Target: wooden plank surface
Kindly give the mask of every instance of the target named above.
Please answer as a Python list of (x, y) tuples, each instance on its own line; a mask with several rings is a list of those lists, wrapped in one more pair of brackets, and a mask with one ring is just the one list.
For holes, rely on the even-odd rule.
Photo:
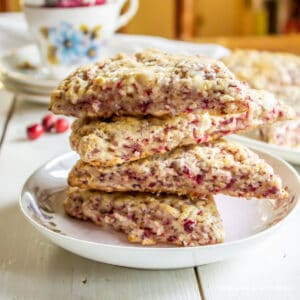
[[(18, 197), (21, 187), (25, 180), (39, 165), (57, 155), (69, 151), (68, 140), (68, 134), (45, 136), (36, 141), (31, 142), (25, 139), (25, 129), (28, 124), (39, 120), (47, 112), (47, 108), (42, 105), (18, 102), (8, 126), (0, 154), (1, 199), (0, 204), (0, 234), (1, 238), (0, 249), (0, 299), (39, 299), (95, 299), (100, 300), (115, 299), (126, 300), (141, 299), (145, 300), (150, 299), (160, 300), (167, 299), (200, 299), (198, 284), (193, 268), (170, 271), (145, 271), (112, 266), (91, 261), (72, 254), (54, 245), (40, 235), (22, 216), (18, 206)], [(6, 111), (1, 109), (2, 119)]]
[(219, 263), (212, 264), (198, 267), (198, 272), (205, 300), (221, 300), (225, 299), (236, 300), (251, 300), (255, 299), (274, 300), (294, 300), (300, 298), (300, 218), (300, 207), (281, 228), (255, 250), (238, 258)]

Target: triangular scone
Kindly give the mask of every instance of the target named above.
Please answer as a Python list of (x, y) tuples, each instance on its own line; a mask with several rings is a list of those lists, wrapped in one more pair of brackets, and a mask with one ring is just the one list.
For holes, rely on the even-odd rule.
[(156, 50), (148, 50), (144, 52), (130, 55), (120, 54), (113, 58), (109, 58), (95, 64), (84, 66), (78, 69), (61, 82), (51, 95), (50, 110), (57, 114), (71, 115), (77, 117), (98, 117), (105, 118), (115, 115), (129, 115), (133, 116), (150, 115), (157, 116), (172, 115), (199, 110), (220, 114), (235, 113), (247, 110), (249, 101), (248, 86), (238, 80), (225, 66), (222, 62), (201, 56), (181, 55), (174, 55)]
[(70, 141), (71, 147), (78, 152), (82, 160), (93, 165), (106, 166), (110, 166), (147, 157), (159, 153), (165, 153), (177, 147), (199, 144), (205, 142), (218, 139), (223, 136), (237, 132), (247, 130), (263, 124), (269, 124), (279, 120), (285, 120), (294, 116), (293, 112), (285, 106), (278, 103), (272, 94), (267, 92), (252, 90), (252, 100), (249, 111), (243, 113), (224, 115), (212, 115), (208, 113), (188, 113), (177, 116), (158, 119), (154, 117), (144, 119), (140, 119), (131, 117), (115, 117), (112, 121), (104, 122), (97, 119), (81, 119), (77, 120), (73, 123)]
[(300, 56), (288, 53), (273, 52), (253, 50), (235, 50), (227, 56), (222, 58), (223, 61), (230, 70), (241, 80), (248, 82), (253, 88), (262, 89), (267, 89), (275, 92), (285, 86), (300, 86)]
[(220, 243), (224, 242), (224, 231), (221, 219), (212, 196), (204, 199), (191, 200), (191, 199), (174, 195), (155, 195), (144, 193), (108, 193), (97, 191), (91, 191), (75, 189), (70, 189), (64, 205), (66, 213), (73, 217), (81, 219), (88, 219), (101, 226), (108, 226), (127, 235), (129, 241), (133, 243), (140, 243), (144, 245), (150, 245), (158, 243), (163, 243), (174, 244), (180, 246), (195, 246)]
[(141, 191), (157, 193), (163, 192), (172, 194), (187, 195), (192, 197), (205, 196), (211, 194), (221, 193), (233, 196), (280, 199), (285, 198), (288, 194), (283, 188), (281, 180), (274, 172), (271, 166), (261, 159), (252, 151), (241, 145), (224, 141), (219, 141), (210, 143), (193, 146), (178, 148), (173, 151), (160, 155), (156, 155), (140, 160), (105, 168), (90, 165), (79, 160), (69, 175), (69, 185), (86, 189), (95, 189), (108, 192), (117, 191)]

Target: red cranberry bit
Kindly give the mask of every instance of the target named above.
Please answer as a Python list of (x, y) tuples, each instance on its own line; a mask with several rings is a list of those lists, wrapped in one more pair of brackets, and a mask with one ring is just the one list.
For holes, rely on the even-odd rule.
[(150, 102), (145, 102), (140, 104), (140, 109), (142, 113), (146, 113), (150, 104)]
[(188, 108), (184, 111), (188, 113), (194, 112), (193, 111), (193, 109), (189, 108)]
[(168, 151), (168, 148), (165, 146), (162, 145), (160, 146), (157, 148), (156, 147), (156, 152), (159, 153), (163, 152)]
[(116, 85), (117, 89), (120, 89), (122, 86), (122, 81), (118, 81)]
[(185, 219), (184, 222), (184, 230), (189, 233), (193, 232), (193, 230), (195, 226), (195, 222), (189, 219)]
[(149, 139), (147, 138), (145, 138), (141, 141), (145, 144), (148, 144), (149, 143)]
[(203, 180), (203, 175), (199, 174), (197, 175), (196, 175), (194, 179), (197, 183), (197, 184), (201, 184)]
[(151, 229), (150, 228), (146, 228), (145, 227), (143, 236), (147, 238), (151, 237), (153, 234)]
[(140, 144), (137, 143), (133, 145), (132, 148), (132, 153), (138, 152), (142, 152), (142, 148)]
[(232, 188), (234, 184), (235, 184), (237, 180), (234, 178), (233, 177), (227, 185), (226, 188), (228, 189)]
[(232, 117), (228, 118), (230, 119), (224, 120), (225, 121), (221, 122), (221, 125), (227, 125), (233, 122), (234, 120), (234, 118)]
[(42, 135), (44, 134), (44, 129), (42, 125), (36, 123), (28, 127), (27, 128), (27, 135), (28, 139), (33, 140), (37, 139)]
[(208, 137), (209, 136), (205, 135), (201, 138), (199, 138), (196, 140), (197, 144), (202, 143), (203, 143), (207, 142), (208, 138)]
[(177, 236), (169, 236), (167, 239), (168, 242), (175, 242), (177, 238), (175, 237)]
[(183, 173), (187, 175), (189, 179), (190, 178), (193, 178), (192, 174), (190, 170), (187, 166), (184, 166), (183, 169)]
[(46, 132), (50, 132), (54, 129), (56, 120), (56, 117), (52, 114), (47, 114), (42, 120), (42, 125), (44, 129)]
[(62, 133), (66, 131), (67, 129), (68, 131), (69, 126), (69, 122), (65, 119), (64, 118), (61, 118), (57, 119), (57, 120), (55, 124), (55, 129), (56, 133)]
[(275, 187), (273, 187), (267, 191), (267, 194), (276, 194), (280, 191), (279, 190), (278, 188), (274, 186)]

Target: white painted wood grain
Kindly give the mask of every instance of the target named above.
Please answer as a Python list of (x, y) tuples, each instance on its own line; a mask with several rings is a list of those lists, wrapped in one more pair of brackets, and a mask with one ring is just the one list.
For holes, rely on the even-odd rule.
[(298, 208), (294, 215), (271, 237), (251, 253), (246, 254), (241, 257), (223, 262), (199, 267), (198, 272), (200, 278), (205, 300), (219, 300), (223, 299), (238, 300), (254, 300), (291, 300), (300, 299), (300, 208)]
[(13, 101), (13, 95), (6, 91), (2, 90), (0, 90), (0, 142), (2, 137), (2, 136), (9, 111)]
[(47, 108), (36, 104), (24, 103), (17, 103), (14, 113), (7, 130), (0, 154), (0, 234), (1, 238), (0, 247), (0, 299), (36, 299), (40, 300), (55, 299), (94, 299), (101, 300), (118, 299), (122, 300), (151, 299), (159, 300), (170, 299), (184, 299), (191, 300), (200, 298), (196, 277), (193, 268), (171, 271), (144, 271), (111, 266), (91, 261), (72, 254), (54, 245), (41, 236), (24, 218), (19, 211), (18, 202), (18, 196), (22, 185), (26, 178), (41, 164), (55, 156), (69, 150), (68, 141), (68, 134), (56, 135), (48, 135), (36, 141), (31, 142), (25, 139), (25, 126), (40, 119), (47, 112)]

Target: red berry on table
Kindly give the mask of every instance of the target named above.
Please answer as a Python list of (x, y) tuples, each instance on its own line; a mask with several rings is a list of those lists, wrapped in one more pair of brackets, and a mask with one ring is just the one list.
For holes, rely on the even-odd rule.
[(42, 125), (44, 128), (46, 132), (49, 132), (53, 130), (51, 129), (54, 129), (56, 121), (56, 117), (52, 114), (47, 114), (42, 120)]
[(66, 119), (62, 118), (61, 118), (57, 119), (57, 120), (55, 124), (55, 132), (58, 133), (62, 133), (66, 131), (66, 129), (67, 131), (69, 127), (69, 123)]
[(42, 125), (37, 123), (36, 123), (28, 127), (27, 128), (27, 135), (28, 139), (33, 140), (38, 139), (44, 133), (44, 129)]

